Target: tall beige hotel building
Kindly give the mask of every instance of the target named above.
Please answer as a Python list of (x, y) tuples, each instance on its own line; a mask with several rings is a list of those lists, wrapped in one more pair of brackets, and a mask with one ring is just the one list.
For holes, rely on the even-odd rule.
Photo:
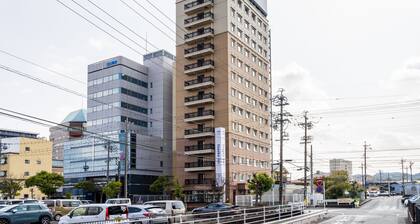
[[(267, 0), (176, 0), (177, 32), (175, 91), (175, 98), (174, 112), (176, 117), (174, 143), (174, 176), (184, 187), (187, 202), (191, 204), (215, 202), (223, 200), (233, 203), (236, 195), (249, 193), (245, 184), (254, 172), (271, 172), (271, 152), (270, 105), (271, 89), (270, 54), (270, 31), (267, 18)], [(225, 149), (223, 154), (219, 152), (220, 147)], [(224, 132), (217, 131), (224, 127)], [(221, 141), (223, 145), (217, 144)]]

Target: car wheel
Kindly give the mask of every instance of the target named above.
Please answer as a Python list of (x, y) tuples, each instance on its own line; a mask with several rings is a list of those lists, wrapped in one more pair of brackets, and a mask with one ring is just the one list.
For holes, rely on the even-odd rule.
[(50, 224), (51, 220), (50, 217), (46, 216), (44, 216), (40, 218), (40, 223), (43, 224)]
[(0, 224), (9, 224), (9, 221), (6, 219), (0, 219)]
[(62, 216), (63, 215), (57, 214), (54, 216), (54, 220), (57, 221), (59, 221)]

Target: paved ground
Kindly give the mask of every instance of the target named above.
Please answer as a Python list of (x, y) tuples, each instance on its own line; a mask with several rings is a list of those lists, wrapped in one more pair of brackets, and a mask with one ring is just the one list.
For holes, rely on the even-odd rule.
[(401, 204), (399, 195), (394, 197), (377, 197), (363, 205), (362, 207), (350, 209), (351, 208), (341, 209), (330, 208), (328, 213), (327, 218), (320, 223), (325, 224), (390, 224), (407, 224), (407, 211), (405, 207)]

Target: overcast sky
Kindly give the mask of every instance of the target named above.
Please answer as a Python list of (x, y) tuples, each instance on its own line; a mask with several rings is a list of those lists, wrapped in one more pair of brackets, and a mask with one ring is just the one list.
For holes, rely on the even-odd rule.
[[(288, 128), (290, 139), (285, 146), (285, 159), (293, 159), (298, 166), (303, 164), (303, 146), (298, 143), (303, 130), (295, 125), (301, 121), (302, 110), (309, 110), (310, 119), (316, 122), (312, 130), (314, 153), (314, 166), (316, 170), (328, 171), (328, 158), (347, 158), (353, 161), (353, 173), (360, 173), (363, 141), (367, 141), (373, 147), (368, 152), (368, 173), (394, 171), (400, 171), (399, 159), (403, 158), (417, 162), (412, 172), (420, 172), (420, 150), (406, 150), (412, 148), (420, 148), (420, 121), (418, 117), (420, 113), (420, 28), (420, 0), (324, 0), (320, 1), (306, 0), (269, 0), (269, 18), (271, 22), (272, 46), (273, 91), (283, 87), (290, 103), (288, 109), (294, 116)], [(132, 34), (137, 44), (127, 42), (140, 53), (135, 52), (108, 36), (53, 0), (41, 1), (29, 0), (10, 0), (2, 3), (0, 7), (1, 35), (0, 50), (12, 53), (85, 82), (87, 64), (120, 54), (141, 62), (146, 43)], [(1, 107), (60, 122), (69, 112), (86, 106), (85, 99), (35, 82), (0, 69)], [(92, 0), (142, 36), (146, 36), (150, 42), (147, 47), (148, 51), (156, 50), (152, 45), (175, 53), (174, 34), (166, 27), (159, 23), (131, 0), (122, 0), (130, 5), (165, 32), (166, 36), (130, 10), (120, 1)], [(86, 93), (86, 85), (56, 75), (19, 61), (0, 52), (0, 66), (8, 66), (79, 92)], [(48, 136), (48, 128), (4, 117), (0, 117), (1, 128), (40, 132), (42, 136)], [(175, 0), (152, 0), (168, 17), (175, 19)], [(172, 29), (176, 26), (169, 20), (161, 15), (144, 0), (137, 0)], [(86, 1), (78, 1), (96, 13), (101, 13)], [(61, 0), (86, 15), (70, 0)], [(288, 165), (293, 172), (293, 178), (303, 176)], [(104, 25), (100, 25), (115, 35), (119, 36)], [(106, 19), (116, 27), (121, 27), (111, 20)], [(275, 143), (275, 155), (279, 154)], [(400, 149), (397, 151), (387, 151), (387, 149)]]

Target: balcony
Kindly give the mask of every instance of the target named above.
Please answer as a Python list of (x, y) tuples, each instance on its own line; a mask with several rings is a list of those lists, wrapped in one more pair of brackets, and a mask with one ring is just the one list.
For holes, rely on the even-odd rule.
[(195, 47), (189, 48), (184, 50), (184, 57), (188, 59), (192, 59), (205, 56), (214, 53), (214, 45), (210, 43), (205, 43), (207, 44), (199, 44)]
[(215, 162), (213, 161), (201, 161), (199, 162), (195, 162), (185, 163), (185, 170), (186, 172), (203, 171), (211, 171), (215, 169)]
[(203, 154), (207, 154), (214, 153), (215, 149), (215, 145), (213, 144), (204, 144), (202, 145), (197, 145), (185, 146), (185, 147), (184, 151), (185, 155), (192, 155)]
[(184, 10), (185, 14), (190, 15), (199, 11), (200, 11), (212, 8), (214, 4), (213, 1), (214, 0), (197, 0), (193, 1), (184, 5)]
[(212, 86), (214, 86), (214, 77), (210, 76), (206, 77), (205, 77), (192, 80), (186, 81), (184, 83), (184, 89), (187, 90), (193, 90), (200, 89)]
[(184, 131), (184, 137), (188, 139), (191, 138), (211, 137), (214, 136), (214, 128), (212, 127), (204, 127), (206, 128), (196, 129), (188, 129)]
[(206, 12), (204, 13), (200, 13), (195, 16), (184, 20), (184, 25), (186, 29), (191, 29), (211, 23), (214, 21), (214, 14), (211, 12)]
[(184, 105), (187, 106), (192, 106), (204, 104), (211, 103), (215, 102), (214, 101), (214, 94), (212, 93), (205, 93), (207, 94), (196, 95), (198, 96), (185, 97), (184, 101)]
[(197, 73), (200, 72), (204, 72), (215, 69), (214, 68), (214, 61), (210, 59), (202, 61), (199, 61), (199, 62), (187, 65), (184, 66), (184, 73), (188, 75), (192, 75)]
[(201, 28), (196, 31), (191, 33), (185, 34), (184, 39), (186, 44), (191, 44), (199, 41), (203, 41), (208, 39), (213, 38), (214, 34), (214, 29), (210, 28)]
[(192, 122), (203, 121), (210, 120), (214, 119), (214, 110), (203, 110), (205, 111), (198, 112), (186, 113), (184, 119), (185, 122)]
[(213, 185), (215, 183), (215, 179), (209, 178), (205, 178), (203, 179), (185, 179), (185, 185)]

